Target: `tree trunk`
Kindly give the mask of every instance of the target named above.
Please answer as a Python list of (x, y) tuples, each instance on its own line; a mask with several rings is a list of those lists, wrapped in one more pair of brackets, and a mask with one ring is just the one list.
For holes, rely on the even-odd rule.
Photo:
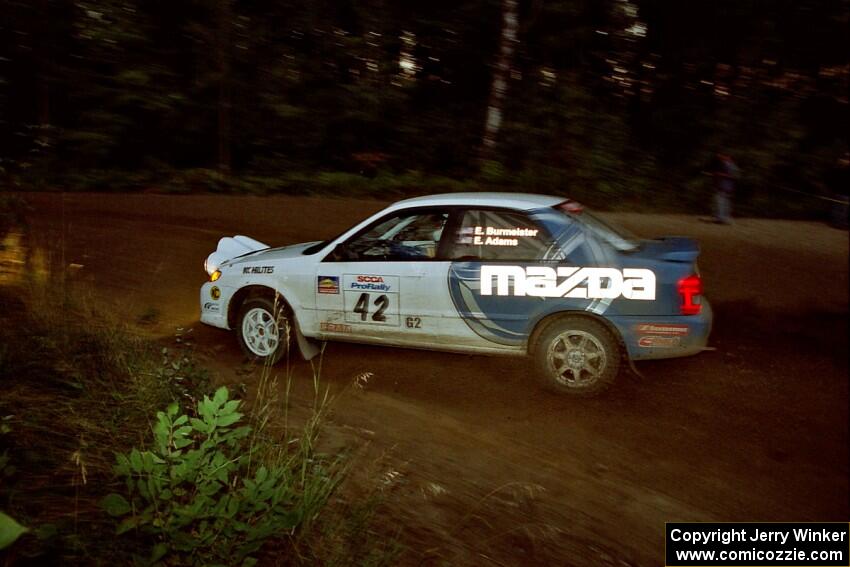
[(504, 102), (517, 39), (518, 23), (518, 0), (502, 0), (502, 22), (499, 51), (494, 69), (485, 123), (485, 128), (481, 145), (480, 157), (482, 161), (492, 159), (499, 132), (502, 124)]
[[(38, 73), (37, 77), (38, 83), (38, 122), (40, 129), (40, 136), (46, 136), (46, 131), (50, 124), (50, 91), (49, 86), (50, 64), (50, 38), (49, 31), (46, 31), (37, 38), (38, 59)], [(43, 22), (50, 22), (50, 13), (49, 0), (41, 0), (39, 14)]]
[(228, 175), (231, 169), (231, 122), (230, 61), (231, 40), (230, 36), (232, 12), (231, 7), (231, 0), (219, 0), (219, 14), (217, 46), (219, 68), (218, 119), (218, 169), (221, 174)]

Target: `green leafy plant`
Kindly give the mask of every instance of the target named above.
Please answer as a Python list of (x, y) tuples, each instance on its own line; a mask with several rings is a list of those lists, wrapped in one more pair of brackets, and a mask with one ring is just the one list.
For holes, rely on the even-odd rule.
[[(0, 550), (4, 549), (13, 543), (24, 533), (29, 531), (8, 515), (0, 511)], [(7, 451), (3, 451), (0, 455), (0, 478), (12, 475), (16, 469), (9, 463), (9, 459)], [(7, 423), (12, 416), (4, 416), (0, 422), (0, 435), (5, 435), (11, 432), (11, 428)]]
[(0, 512), (0, 550), (4, 549), (12, 544), (24, 533), (29, 530), (17, 523), (14, 519), (2, 512)]
[[(241, 401), (229, 399), (228, 389), (220, 387), (212, 398), (206, 396), (197, 403), (197, 417), (181, 414), (177, 404), (171, 404), (165, 412), (158, 412), (154, 428), (154, 449), (116, 455), (115, 473), (126, 481), (129, 499), (115, 492), (103, 498), (101, 505), (110, 515), (123, 518), (117, 528), (119, 534), (132, 531), (152, 536), (153, 541), (149, 561), (156, 562), (170, 555), (181, 562), (243, 564), (254, 564), (253, 556), (271, 536), (289, 534), (309, 520), (326, 501), (335, 485), (334, 477), (325, 470), (320, 461), (301, 454), (294, 458), (269, 458), (272, 451), (253, 434), (251, 426), (242, 424)], [(305, 479), (302, 465), (310, 461), (311, 478)]]

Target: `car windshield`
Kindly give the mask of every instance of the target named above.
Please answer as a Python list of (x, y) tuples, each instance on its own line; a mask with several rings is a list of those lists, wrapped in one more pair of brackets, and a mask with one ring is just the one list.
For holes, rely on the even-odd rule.
[(606, 242), (620, 252), (630, 252), (639, 248), (639, 239), (628, 231), (622, 228), (610, 225), (574, 201), (566, 201), (552, 208), (585, 227), (596, 237)]

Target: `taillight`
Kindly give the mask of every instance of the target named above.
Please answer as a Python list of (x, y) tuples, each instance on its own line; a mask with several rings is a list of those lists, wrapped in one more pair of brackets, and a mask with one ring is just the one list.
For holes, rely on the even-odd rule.
[(702, 292), (702, 285), (700, 277), (694, 274), (680, 280), (677, 287), (678, 291), (682, 298), (682, 304), (680, 310), (682, 315), (695, 315), (700, 313), (702, 306), (700, 300), (700, 296)]

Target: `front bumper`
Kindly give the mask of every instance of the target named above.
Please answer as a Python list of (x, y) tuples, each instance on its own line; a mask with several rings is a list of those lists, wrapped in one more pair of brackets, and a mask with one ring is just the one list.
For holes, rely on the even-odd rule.
[(626, 316), (609, 318), (619, 331), (631, 360), (643, 360), (673, 358), (695, 355), (705, 350), (713, 323), (713, 313), (710, 303), (703, 297), (701, 314), (688, 316), (636, 317)]
[(200, 287), (200, 321), (205, 324), (224, 329), (229, 329), (227, 315), (229, 302), (232, 292), (225, 286), (220, 285), (218, 282), (207, 282)]

